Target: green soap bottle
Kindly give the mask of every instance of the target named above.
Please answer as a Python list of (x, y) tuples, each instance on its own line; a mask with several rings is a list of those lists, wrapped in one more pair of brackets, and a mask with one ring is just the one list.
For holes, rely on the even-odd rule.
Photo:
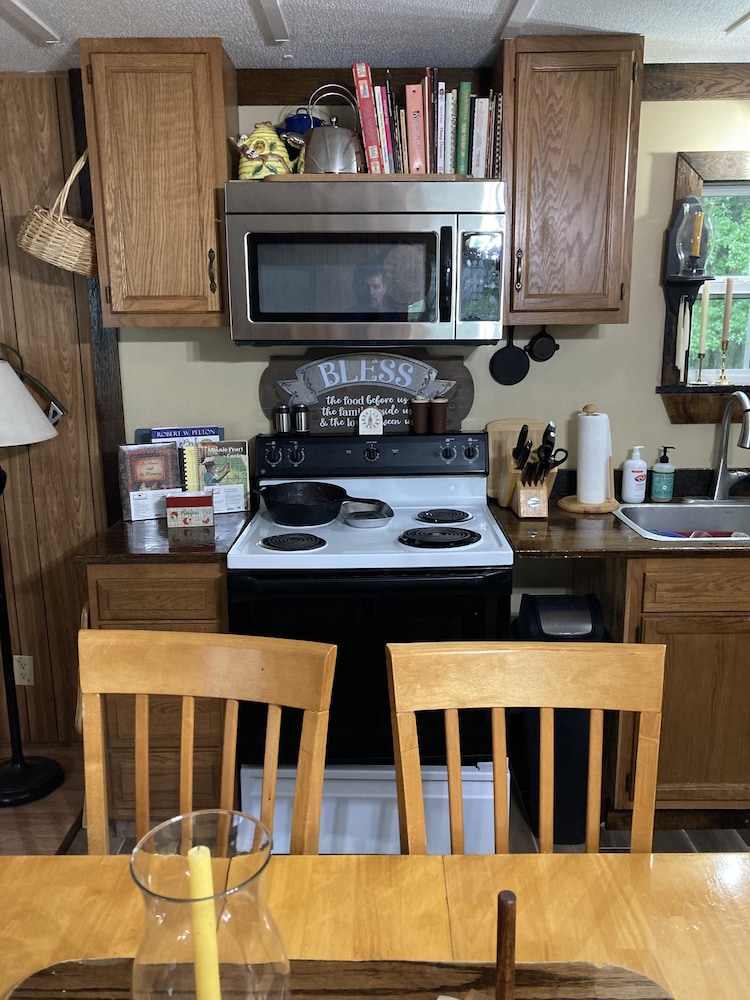
[(652, 466), (651, 487), (651, 500), (658, 502), (666, 502), (671, 500), (673, 496), (675, 468), (669, 461), (668, 450), (674, 450), (674, 446), (662, 446), (662, 454), (657, 462)]

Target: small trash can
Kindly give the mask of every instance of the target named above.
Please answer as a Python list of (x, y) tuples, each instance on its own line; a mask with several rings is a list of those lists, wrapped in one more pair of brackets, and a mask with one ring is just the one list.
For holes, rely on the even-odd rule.
[[(585, 822), (589, 721), (587, 711), (575, 709), (555, 709), (554, 842), (558, 844), (575, 844), (585, 842)], [(585, 641), (598, 642), (607, 641), (601, 606), (596, 595), (536, 595), (522, 594), (518, 615), (512, 626), (513, 638), (523, 641)], [(524, 709), (511, 713), (508, 721), (510, 767), (534, 834), (539, 835), (539, 712), (535, 709)]]

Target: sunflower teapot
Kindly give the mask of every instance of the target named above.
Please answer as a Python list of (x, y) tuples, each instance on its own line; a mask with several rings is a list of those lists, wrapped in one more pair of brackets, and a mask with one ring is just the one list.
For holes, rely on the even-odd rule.
[[(281, 138), (302, 151), (297, 163), (297, 173), (358, 173), (364, 171), (364, 162), (362, 146), (358, 131), (339, 126), (336, 116), (331, 116), (330, 125), (324, 125), (309, 128), (303, 136), (292, 132), (283, 132)], [(318, 101), (327, 97), (341, 97), (353, 108), (356, 120), (357, 108), (355, 99), (347, 88), (334, 84), (319, 87), (311, 96), (308, 103), (308, 117), (313, 121), (312, 110)]]

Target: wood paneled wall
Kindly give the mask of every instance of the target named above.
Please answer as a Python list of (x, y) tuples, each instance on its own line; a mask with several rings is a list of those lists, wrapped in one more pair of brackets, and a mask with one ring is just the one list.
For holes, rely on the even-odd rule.
[[(47, 386), (69, 411), (58, 425), (58, 436), (50, 441), (0, 451), (0, 460), (9, 477), (0, 510), (0, 536), (9, 604), (13, 653), (34, 656), (34, 686), (17, 688), (24, 746), (64, 743), (76, 737), (73, 724), (77, 692), (77, 633), (85, 590), (83, 571), (73, 558), (80, 545), (106, 526), (102, 515), (104, 503), (93, 386), (87, 280), (32, 257), (16, 246), (16, 235), (26, 212), (36, 204), (51, 207), (75, 160), (68, 80), (66, 75), (1, 74), (0, 79), (0, 221), (4, 231), (0, 244), (0, 340), (19, 351), (25, 369)], [(0, 745), (8, 742), (5, 709), (0, 712)], [(77, 187), (67, 208), (77, 214)]]

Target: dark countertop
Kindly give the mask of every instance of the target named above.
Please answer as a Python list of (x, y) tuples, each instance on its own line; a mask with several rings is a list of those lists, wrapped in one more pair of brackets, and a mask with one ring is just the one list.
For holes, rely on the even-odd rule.
[[(611, 514), (581, 514), (564, 511), (557, 504), (557, 497), (550, 498), (548, 519), (519, 518), (511, 509), (500, 507), (490, 500), (490, 508), (514, 549), (516, 559), (544, 558), (665, 557), (741, 557), (750, 555), (750, 543), (738, 541), (707, 542), (666, 540), (660, 542), (643, 538)], [(151, 559), (171, 563), (225, 562), (227, 552), (249, 520), (250, 513), (216, 514), (213, 545), (179, 548), (171, 545), (164, 518), (132, 522), (120, 521), (82, 547), (75, 557), (85, 563), (131, 563)]]
[(178, 547), (168, 536), (166, 520), (162, 518), (130, 522), (120, 521), (82, 547), (76, 554), (77, 559), (86, 563), (129, 563), (151, 558), (158, 558), (159, 562), (193, 563), (200, 562), (225, 562), (227, 552), (249, 520), (249, 514), (245, 512), (215, 515), (213, 543), (207, 545)]
[(490, 508), (513, 548), (517, 559), (555, 557), (559, 558), (648, 557), (740, 557), (750, 555), (750, 543), (728, 539), (717, 542), (684, 541), (672, 540), (656, 541), (644, 538), (610, 513), (598, 514), (581, 514), (564, 511), (557, 504), (557, 498), (553, 496), (549, 504), (549, 517), (545, 519), (519, 518), (511, 509), (499, 507), (493, 500)]

